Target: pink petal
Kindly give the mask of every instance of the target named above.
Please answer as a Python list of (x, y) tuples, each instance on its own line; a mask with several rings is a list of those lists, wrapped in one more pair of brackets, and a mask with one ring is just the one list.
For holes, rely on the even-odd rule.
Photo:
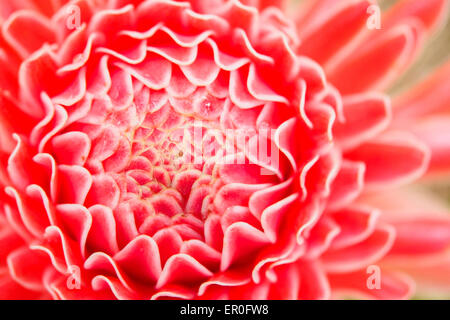
[(298, 50), (300, 54), (306, 55), (323, 64), (333, 56), (358, 34), (365, 26), (368, 18), (367, 13), (367, 8), (371, 5), (371, 1), (357, 1), (353, 2), (346, 2), (336, 10), (331, 12), (332, 16), (328, 17), (327, 19), (315, 24), (310, 28), (298, 30), (303, 36), (302, 43)]
[(410, 59), (418, 46), (418, 30), (413, 26), (404, 24), (388, 30), (368, 44), (365, 42), (362, 47), (353, 50), (351, 56), (336, 65), (336, 67), (328, 71), (329, 79), (342, 94), (350, 94), (368, 90), (383, 89), (390, 85), (394, 79), (398, 78), (400, 72), (404, 71), (405, 66), (409, 65)]
[(159, 255), (158, 246), (152, 238), (145, 236), (140, 236), (131, 241), (127, 246), (120, 251), (114, 256), (114, 260), (131, 276), (138, 280), (152, 283), (156, 283), (161, 273), (161, 263)]
[[(27, 289), (36, 290), (42, 290), (42, 277), (44, 270), (50, 266), (50, 262), (48, 256), (41, 252), (33, 251), (27, 248), (19, 249), (10, 254), (7, 259), (9, 271), (12, 278)], [(28, 263), (33, 260), (32, 264)]]
[(410, 278), (403, 275), (381, 270), (380, 286), (379, 289), (369, 289), (367, 284), (368, 278), (372, 274), (362, 271), (346, 274), (329, 275), (329, 279), (332, 289), (336, 291), (336, 299), (351, 296), (362, 299), (400, 300), (401, 299), (409, 299), (413, 293), (415, 287), (413, 282)]
[(178, 254), (173, 256), (167, 261), (159, 279), (158, 278), (157, 288), (160, 288), (167, 284), (171, 283), (175, 283), (192, 284), (206, 279), (212, 276), (212, 273), (203, 266), (198, 262), (191, 257), (185, 254)]
[(237, 263), (243, 259), (249, 259), (249, 257), (264, 246), (268, 244), (268, 239), (262, 232), (247, 224), (242, 222), (238, 222), (229, 227), (226, 231), (224, 237), (224, 245), (222, 253), (221, 270), (224, 271), (228, 269), (232, 265)]
[(395, 239), (395, 229), (392, 227), (384, 226), (377, 229), (366, 239), (354, 245), (340, 249), (326, 251), (322, 257), (324, 267), (328, 272), (337, 273), (345, 273), (354, 271), (365, 267), (377, 261), (384, 256), (389, 251), (393, 244)]
[(332, 183), (330, 189), (331, 189), (328, 201), (328, 210), (335, 210), (341, 208), (350, 203), (357, 198), (362, 191), (364, 186), (365, 164), (362, 162), (355, 162), (344, 160), (342, 163), (340, 170), (336, 177)]
[(337, 122), (333, 128), (333, 132), (340, 147), (346, 150), (353, 148), (371, 138), (376, 136), (388, 126), (391, 118), (390, 102), (387, 96), (379, 95), (362, 94), (360, 95), (348, 96), (343, 98), (343, 115), (346, 122)]
[(347, 158), (353, 161), (360, 161), (365, 163), (366, 167), (365, 180), (367, 185), (371, 187), (377, 187), (403, 184), (418, 178), (424, 173), (428, 165), (430, 156), (427, 147), (413, 137), (402, 133), (388, 133), (362, 145), (356, 149), (348, 153)]
[(390, 252), (390, 255), (406, 255), (410, 256), (415, 255), (430, 254), (445, 251), (450, 245), (450, 219), (435, 219), (425, 217), (421, 219), (418, 218), (405, 221), (399, 221), (393, 224), (396, 230), (396, 237), (395, 242)]
[(87, 238), (87, 247), (91, 250), (104, 252), (110, 254), (115, 254), (118, 250), (116, 235), (116, 224), (114, 218), (113, 213), (111, 209), (107, 207), (99, 205), (89, 208), (92, 218), (92, 225)]
[(334, 238), (330, 248), (334, 249), (339, 249), (355, 245), (367, 239), (374, 232), (380, 213), (376, 210), (368, 208), (360, 208), (356, 207), (341, 210), (332, 214), (331, 216), (333, 220), (338, 226), (340, 230), (339, 234)]
[(92, 178), (91, 174), (87, 170), (82, 167), (78, 166), (73, 166), (61, 165), (58, 167), (59, 175), (59, 203), (70, 203), (83, 204), (85, 201), (92, 184)]
[(88, 136), (81, 132), (70, 132), (54, 137), (51, 142), (53, 152), (52, 153), (55, 157), (56, 161), (61, 164), (72, 165), (78, 165), (82, 166), (86, 161), (90, 151), (91, 146), (91, 142)]
[(31, 11), (23, 11), (14, 14), (6, 21), (2, 27), (4, 37), (15, 50), (24, 58), (25, 58), (42, 47), (45, 43), (52, 44), (56, 41), (56, 36), (48, 20), (41, 16)]

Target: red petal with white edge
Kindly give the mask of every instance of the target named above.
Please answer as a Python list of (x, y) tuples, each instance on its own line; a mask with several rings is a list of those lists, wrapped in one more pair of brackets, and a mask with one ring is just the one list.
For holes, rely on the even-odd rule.
[[(30, 132), (35, 125), (35, 121), (25, 113), (21, 111), (17, 104), (17, 101), (12, 100), (12, 97), (7, 94), (8, 88), (3, 85), (0, 79), (0, 87), (5, 90), (0, 95), (0, 103), (2, 107), (0, 110), (0, 120), (2, 124), (0, 128), (0, 132), (1, 136), (0, 141), (0, 150), (6, 152), (11, 153), (16, 144), (12, 135), (13, 132), (20, 134), (26, 132)], [(13, 80), (6, 79), (2, 72), (0, 71), (0, 77), (9, 83), (13, 83)], [(20, 123), (15, 123), (14, 119), (21, 119)], [(3, 69), (0, 61), (0, 70)]]
[(303, 35), (302, 42), (298, 50), (299, 53), (310, 57), (321, 64), (325, 63), (342, 48), (365, 27), (368, 18), (367, 13), (367, 8), (371, 5), (372, 1), (367, 0), (363, 1), (343, 1), (343, 3), (328, 19), (319, 21), (306, 31), (298, 30)]
[(307, 244), (308, 248), (305, 257), (311, 259), (316, 259), (324, 252), (329, 248), (332, 243), (341, 232), (341, 228), (333, 219), (328, 216), (323, 216), (317, 223), (311, 231), (308, 239)]
[(114, 259), (124, 271), (136, 280), (153, 284), (157, 282), (161, 272), (161, 264), (158, 247), (155, 241), (150, 237), (144, 235), (137, 237), (133, 240), (124, 248), (114, 256)]
[(229, 208), (225, 211), (221, 217), (221, 225), (223, 230), (225, 231), (232, 225), (237, 222), (244, 222), (256, 228), (260, 228), (260, 223), (258, 219), (257, 219), (252, 215), (247, 207), (239, 206), (234, 206)]
[(276, 276), (273, 269), (278, 266), (291, 263), (305, 252), (305, 246), (301, 247), (297, 246), (296, 238), (290, 234), (283, 232), (276, 243), (260, 250), (256, 259), (251, 273), (253, 281), (256, 283), (262, 282), (264, 278), (270, 279), (272, 281), (276, 279)]
[[(26, 103), (17, 105), (26, 113), (33, 117), (37, 117), (42, 118), (45, 113), (45, 107), (41, 103), (41, 98), (40, 94), (42, 93), (43, 86), (48, 86), (44, 83), (37, 83), (36, 79), (42, 79), (49, 78), (49, 75), (55, 75), (56, 65), (52, 57), (48, 51), (48, 48), (45, 47), (23, 62), (20, 66), (18, 78), (23, 87), (27, 88), (26, 90), (22, 89), (20, 91), (22, 98)], [(55, 80), (54, 76), (49, 79), (51, 80)], [(57, 88), (56, 84), (53, 89)]]
[(352, 208), (348, 208), (331, 214), (332, 219), (339, 227), (340, 232), (333, 240), (331, 244), (331, 249), (339, 249), (355, 245), (367, 239), (374, 232), (380, 213), (379, 211), (373, 209), (360, 207), (354, 207)]
[(404, 221), (393, 222), (392, 224), (395, 228), (396, 232), (396, 237), (395, 242), (389, 254), (390, 255), (405, 255), (410, 256), (417, 255), (432, 254), (447, 251), (450, 247), (450, 219), (443, 219), (429, 218), (424, 213), (424, 218), (420, 218)]
[(202, 296), (210, 291), (214, 291), (216, 286), (227, 287), (241, 286), (246, 284), (250, 282), (251, 280), (248, 274), (249, 272), (248, 268), (236, 268), (238, 269), (233, 269), (222, 272), (217, 272), (210, 278), (206, 281), (201, 284), (198, 292), (199, 296)]
[(84, 263), (84, 268), (88, 270), (95, 270), (99, 273), (107, 274), (112, 275), (111, 280), (113, 278), (118, 281), (117, 285), (126, 290), (133, 291), (134, 287), (136, 287), (135, 283), (131, 279), (118, 265), (113, 259), (113, 258), (106, 254), (101, 252), (97, 252), (88, 257)]
[(198, 52), (198, 46), (190, 47), (183, 47), (176, 45), (173, 39), (165, 33), (159, 32), (150, 40), (147, 49), (148, 51), (156, 54), (168, 60), (168, 61), (178, 65), (188, 65), (192, 64), (195, 60), (197, 56)]
[(137, 65), (129, 65), (121, 63), (117, 63), (118, 66), (127, 72), (140, 81), (145, 85), (150, 88), (155, 90), (159, 90), (168, 86), (170, 82), (171, 73), (172, 71), (171, 63), (163, 58), (155, 54), (148, 54), (145, 60), (141, 63)]
[(83, 204), (90, 189), (92, 184), (92, 177), (88, 170), (82, 167), (78, 166), (74, 166), (60, 165), (58, 169), (59, 195), (58, 194), (59, 203), (70, 203)]
[(80, 247), (80, 252), (84, 258), (86, 251), (86, 243), (89, 231), (92, 225), (92, 217), (90, 213), (84, 206), (73, 204), (64, 204), (56, 206), (56, 214), (58, 218), (61, 222), (64, 227), (64, 229), (73, 239), (79, 243)]
[(0, 17), (4, 19), (8, 18), (8, 16), (10, 16), (12, 12), (22, 10), (36, 9), (34, 2), (36, 1), (28, 0), (10, 0), (12, 1), (2, 2), (0, 6)]
[[(0, 191), (0, 244), (0, 290), (19, 298), (34, 297), (108, 299), (210, 298), (215, 299), (327, 299), (341, 287), (330, 287), (329, 279), (346, 280), (342, 287), (368, 292), (367, 277), (355, 284), (357, 269), (363, 278), (367, 264), (376, 263), (390, 272), (402, 267), (419, 277), (427, 271), (441, 284), (446, 284), (449, 263), (450, 225), (445, 206), (428, 206), (412, 193), (389, 192), (379, 195), (372, 189), (411, 181), (425, 172), (431, 156), (432, 172), (448, 169), (447, 121), (448, 66), (396, 101), (395, 129), (413, 132), (426, 143), (392, 132), (382, 134), (391, 119), (389, 102), (384, 96), (370, 92), (388, 87), (409, 65), (432, 30), (438, 25), (448, 4), (441, 0), (398, 1), (382, 20), (382, 30), (366, 31), (367, 9), (376, 0), (304, 0), (296, 22), (284, 15), (288, 0), (190, 0), (186, 2), (167, 0), (73, 0), (72, 4), (64, 0), (13, 0), (0, 3), (0, 86), (2, 90), (0, 122)], [(212, 158), (192, 167), (169, 159), (180, 143), (196, 144), (182, 139), (180, 127), (197, 128), (196, 118), (206, 120), (203, 133), (227, 129), (274, 130), (262, 140), (282, 155), (276, 164), (257, 154), (258, 139), (249, 139), (250, 148), (238, 148), (249, 164), (223, 166)], [(384, 287), (369, 297), (405, 297), (411, 289), (403, 279), (386, 273)], [(82, 27), (71, 30), (66, 25), (68, 5), (79, 5)], [(72, 267), (81, 267), (81, 290), (70, 290), (67, 280)], [(11, 278), (11, 273), (28, 288), (39, 290), (39, 295), (31, 295)], [(218, 135), (208, 146), (222, 145)], [(34, 29), (37, 36), (29, 41), (30, 29)], [(413, 128), (405, 127), (422, 115)], [(16, 256), (22, 250), (34, 252)], [(261, 169), (274, 173), (266, 176)], [(439, 120), (428, 115), (439, 114)]]
[[(31, 199), (31, 197), (26, 196), (22, 196), (17, 190), (11, 187), (5, 187), (5, 193), (15, 200), (17, 208), (18, 213), (23, 224), (30, 233), (34, 234), (34, 236), (39, 237), (45, 230), (49, 223), (48, 214), (41, 198), (39, 193), (37, 195), (37, 199)], [(31, 188), (31, 193), (29, 188), (27, 189), (30, 194), (34, 191), (37, 189)]]
[(112, 9), (100, 11), (97, 15), (95, 15), (90, 23), (89, 28), (89, 33), (98, 31), (106, 35), (116, 34), (122, 30), (127, 28), (132, 20), (133, 10), (133, 5), (127, 5), (119, 9)]
[(170, 228), (165, 228), (167, 229), (162, 229), (156, 233), (153, 237), (159, 247), (159, 251), (161, 259), (161, 264), (164, 266), (167, 260), (172, 256), (180, 252), (183, 241), (181, 237), (174, 229)]
[(331, 193), (331, 186), (339, 171), (342, 160), (342, 155), (340, 151), (334, 148), (309, 163), (301, 170), (300, 177), (300, 185), (302, 189), (302, 195), (303, 199), (309, 194), (313, 194), (326, 197)]
[(105, 48), (101, 47), (96, 50), (96, 53), (100, 53), (110, 55), (120, 60), (130, 64), (136, 64), (141, 62), (145, 59), (147, 52), (147, 42), (144, 40), (137, 40), (128, 36), (129, 35), (119, 34), (115, 40), (115, 43), (110, 46), (110, 48)]
[(316, 261), (312, 260), (300, 260), (295, 263), (299, 271), (300, 275), (300, 288), (298, 298), (301, 300), (309, 299), (307, 300), (325, 300), (330, 298), (330, 287), (329, 282), (325, 273), (320, 263)]
[(430, 158), (430, 152), (426, 145), (419, 141), (411, 135), (401, 132), (390, 132), (360, 146), (346, 155), (347, 159), (364, 162), (366, 166), (365, 181), (367, 187), (372, 188), (376, 188), (404, 184), (416, 179), (424, 174), (428, 166)]
[(204, 232), (205, 240), (206, 244), (219, 251), (223, 250), (222, 249), (223, 243), (223, 232), (220, 220), (220, 216), (218, 215), (209, 215), (205, 223), (204, 228)]
[(214, 60), (215, 62), (221, 69), (229, 71), (235, 70), (241, 67), (246, 64), (250, 61), (248, 58), (241, 58), (230, 55), (221, 51), (218, 46), (216, 42), (210, 39), (207, 39), (206, 42), (207, 43), (212, 47), (214, 54)]
[(391, 118), (391, 112), (390, 101), (388, 97), (380, 94), (359, 94), (361, 95), (346, 96), (343, 100), (343, 111), (345, 122), (337, 121), (333, 128), (333, 132), (338, 144), (342, 149), (347, 150), (353, 148), (377, 135), (389, 125)]
[(257, 74), (257, 69), (253, 63), (249, 67), (249, 72), (247, 80), (247, 87), (249, 91), (252, 96), (258, 99), (267, 101), (285, 103), (287, 104), (288, 102), (286, 98), (278, 94), (269, 87), (263, 79)]
[(91, 250), (104, 252), (110, 254), (115, 254), (118, 250), (116, 235), (116, 225), (113, 214), (112, 210), (108, 207), (100, 205), (96, 205), (88, 209), (92, 216), (92, 225), (88, 235), (87, 242), (87, 247)]
[(93, 286), (91, 287), (90, 283), (84, 283), (82, 278), (82, 283), (80, 289), (74, 290), (69, 288), (67, 284), (69, 280), (67, 276), (62, 276), (53, 271), (54, 272), (47, 272), (44, 277), (44, 283), (46, 288), (55, 300), (75, 300), (80, 299), (78, 295), (82, 295), (83, 298), (87, 300), (106, 300), (115, 299), (114, 295), (112, 294), (110, 290), (98, 291), (94, 291)]
[(243, 286), (237, 287), (233, 287), (228, 291), (228, 295), (229, 295), (227, 299), (232, 300), (267, 300), (270, 289), (270, 282), (266, 280), (262, 283), (258, 284), (255, 284), (251, 282)]
[(170, 79), (170, 83), (166, 90), (169, 95), (173, 100), (173, 97), (178, 98), (185, 98), (191, 95), (197, 88), (194, 84), (192, 84), (182, 72), (178, 66), (172, 66), (172, 74)]
[(372, 41), (365, 41), (361, 46), (352, 51), (351, 55), (347, 56), (345, 60), (336, 63), (335, 67), (331, 66), (327, 72), (329, 81), (336, 86), (342, 94), (351, 94), (363, 91), (374, 90), (381, 90), (390, 85), (409, 64), (414, 52), (418, 49), (419, 31), (417, 25), (404, 24), (386, 31), (383, 35), (378, 37)]
[(415, 286), (412, 280), (404, 275), (381, 270), (379, 275), (380, 279), (379, 287), (371, 287), (377, 284), (375, 280), (372, 284), (370, 276), (375, 277), (377, 275), (368, 268), (369, 273), (365, 270), (347, 274), (329, 274), (328, 277), (333, 293), (333, 298), (342, 299), (349, 296), (361, 299), (397, 300), (410, 298), (414, 292)]
[(31, 11), (23, 11), (12, 14), (9, 18), (2, 26), (2, 34), (5, 39), (16, 51), (22, 58), (25, 58), (42, 47), (45, 43), (52, 44), (56, 41), (56, 35), (49, 21), (44, 17)]
[(262, 213), (267, 207), (276, 202), (282, 199), (288, 195), (289, 188), (292, 183), (292, 178), (282, 183), (257, 191), (251, 195), (248, 206), (251, 212), (256, 218), (260, 219)]
[(219, 170), (221, 177), (225, 183), (233, 183), (254, 184), (268, 182), (276, 182), (276, 176), (272, 175), (264, 175), (262, 171), (263, 170), (261, 166), (256, 164), (235, 164), (230, 162), (221, 166)]
[(37, 252), (25, 247), (15, 251), (8, 256), (7, 261), (9, 272), (12, 278), (27, 289), (34, 290), (42, 290), (43, 288), (42, 279), (44, 271), (51, 266), (49, 257), (44, 252)]
[(32, 183), (36, 183), (42, 185), (42, 179), (43, 179), (41, 170), (37, 164), (32, 161), (30, 161), (31, 159), (30, 147), (26, 145), (21, 137), (15, 134), (13, 136), (17, 143), (16, 147), (8, 159), (7, 167), (7, 171), (10, 178), (13, 183), (20, 188), (24, 188)]
[(442, 297), (444, 297), (448, 294), (450, 286), (450, 279), (448, 276), (450, 268), (450, 256), (447, 251), (443, 253), (427, 255), (415, 255), (408, 258), (404, 255), (393, 255), (391, 258), (390, 254), (381, 261), (382, 266), (391, 270), (398, 270), (402, 272), (405, 272), (412, 277), (417, 285), (417, 292), (419, 292), (421, 296), (433, 298), (439, 296), (443, 293)]
[(447, 113), (450, 111), (450, 63), (442, 66), (434, 73), (433, 73), (410, 90), (409, 90), (394, 100), (393, 104), (394, 118), (395, 124), (400, 126), (407, 125), (411, 119), (417, 119), (430, 114)]
[[(129, 203), (123, 203), (118, 206), (114, 211), (114, 215), (116, 223), (117, 229), (117, 240), (120, 248), (124, 247), (128, 243), (133, 239), (138, 236), (138, 229), (136, 225), (135, 215), (130, 206)], [(140, 232), (145, 234), (147, 232)]]
[(54, 156), (56, 161), (61, 164), (72, 165), (78, 165), (82, 166), (86, 161), (90, 151), (91, 147), (91, 141), (88, 136), (84, 133), (80, 132), (71, 132), (62, 134), (55, 137), (51, 140), (52, 152)]
[(230, 184), (226, 185), (219, 190), (214, 199), (214, 205), (220, 212), (224, 212), (228, 207), (236, 205), (239, 206), (247, 206), (250, 196), (257, 191), (265, 188), (271, 185), (267, 184), (262, 184), (254, 185), (235, 183)]
[(291, 204), (299, 199), (299, 194), (293, 194), (288, 197), (284, 199), (279, 201), (268, 207), (262, 212), (261, 219), (261, 225), (267, 237), (271, 242), (275, 243), (279, 236), (280, 228), (288, 211), (291, 209)]
[(308, 237), (309, 233), (319, 219), (322, 213), (321, 205), (317, 199), (311, 200), (305, 200), (308, 202), (302, 202), (298, 201), (292, 209), (291, 212), (295, 213), (292, 218), (293, 222), (292, 226), (295, 228), (296, 234), (296, 239), (298, 244), (302, 245)]
[(111, 87), (108, 93), (110, 99), (113, 107), (120, 109), (131, 104), (133, 100), (133, 90), (132, 79), (131, 75), (127, 72), (120, 69), (113, 69), (113, 71), (110, 71), (111, 81)]
[(230, 76), (229, 87), (229, 93), (231, 101), (239, 107), (243, 109), (250, 109), (260, 105), (264, 104), (264, 101), (259, 100), (250, 93), (247, 85), (247, 81), (248, 75), (246, 71), (245, 73), (246, 68), (241, 68), (231, 72)]
[(308, 33), (308, 30), (312, 30), (314, 26), (334, 15), (335, 13), (340, 11), (342, 4), (347, 5), (347, 1), (343, 1), (337, 2), (333, 0), (311, 0), (307, 1), (304, 1), (302, 5), (298, 11), (298, 15), (296, 21), (297, 28), (300, 35), (303, 36)]
[(8, 226), (2, 227), (3, 222), (1, 217), (0, 219), (0, 243), (2, 243), (2, 246), (0, 246), (0, 269), (6, 267), (6, 259), (9, 253), (20, 247), (24, 245), (23, 239), (12, 229)]
[(45, 252), (50, 258), (53, 266), (59, 273), (66, 274), (70, 270), (71, 266), (76, 266), (81, 260), (80, 250), (78, 250), (79, 244), (74, 240), (68, 237), (59, 227), (53, 226), (49, 226), (46, 230), (42, 240), (36, 244), (29, 246), (32, 250)]
[(182, 71), (188, 80), (193, 84), (197, 86), (206, 86), (211, 84), (215, 80), (219, 73), (220, 69), (214, 61), (214, 55), (213, 51), (209, 45), (203, 45), (199, 45), (198, 54), (195, 62), (187, 66), (182, 66), (180, 67)]
[(111, 126), (113, 125), (108, 125), (101, 129), (101, 131), (92, 141), (92, 147), (91, 152), (89, 156), (90, 159), (94, 159), (100, 161), (102, 161), (112, 156), (119, 146), (120, 140), (120, 133), (118, 128)]
[(190, 240), (185, 242), (184, 242), (181, 248), (180, 253), (184, 253), (192, 257), (210, 270), (215, 271), (219, 270), (220, 260), (221, 256), (219, 252), (205, 244), (204, 242), (197, 240)]
[(107, 206), (113, 209), (118, 205), (120, 196), (120, 191), (118, 185), (112, 177), (105, 175), (101, 175), (97, 176), (93, 176), (92, 185), (86, 198), (85, 205), (88, 207), (92, 205), (98, 204)]
[(346, 273), (361, 269), (379, 260), (389, 252), (395, 240), (395, 229), (390, 226), (382, 226), (384, 227), (379, 227), (366, 239), (354, 245), (340, 249), (332, 250), (328, 250), (321, 258), (324, 267), (327, 272), (334, 273)]
[(20, 285), (15, 281), (8, 275), (3, 275), (5, 276), (0, 276), (0, 299), (5, 300), (28, 300), (26, 299), (33, 300), (38, 299), (42, 296), (43, 299), (48, 299), (48, 297), (39, 292), (29, 290)]
[(414, 133), (420, 140), (424, 142), (431, 151), (431, 156), (429, 168), (427, 175), (439, 177), (443, 173), (448, 173), (450, 170), (450, 116), (436, 116), (429, 118), (423, 122), (415, 124), (412, 129)]
[(226, 231), (224, 236), (223, 245), (221, 265), (221, 270), (224, 271), (234, 264), (238, 264), (244, 258), (248, 259), (248, 258), (270, 242), (264, 233), (246, 223), (238, 222), (229, 227)]
[(388, 27), (401, 21), (412, 17), (417, 18), (424, 24), (428, 31), (433, 31), (438, 26), (445, 21), (448, 15), (449, 3), (447, 0), (416, 0), (412, 2), (407, 0), (401, 0), (396, 3), (385, 15), (383, 18), (383, 23), (384, 27)]
[(301, 277), (298, 269), (295, 264), (289, 264), (280, 266), (275, 269), (276, 274), (277, 282), (271, 285), (269, 296), (269, 299), (274, 300), (297, 300), (300, 291), (301, 283)]
[(191, 300), (195, 298), (195, 290), (191, 288), (188, 288), (182, 285), (173, 284), (169, 284), (160, 289), (158, 292), (153, 295), (152, 294), (151, 300), (170, 299), (178, 299)]
[(213, 275), (207, 268), (203, 266), (191, 256), (184, 254), (178, 254), (171, 257), (166, 263), (156, 286), (159, 289), (168, 284), (174, 283), (193, 284), (200, 282), (203, 280), (205, 280)]
[(82, 69), (73, 80), (70, 84), (65, 87), (62, 91), (52, 98), (52, 102), (55, 104), (60, 104), (64, 106), (70, 106), (82, 100), (86, 93), (86, 73), (85, 69)]
[[(145, 298), (142, 295), (135, 292), (124, 287), (118, 279), (114, 277), (102, 275), (97, 275), (92, 279), (91, 283), (92, 289), (99, 292), (99, 294), (107, 296), (103, 299), (112, 300), (113, 298), (121, 300), (137, 300)], [(107, 292), (113, 293), (110, 296), (104, 293)], [(103, 298), (97, 298), (99, 301)]]
[(327, 209), (331, 211), (344, 207), (358, 197), (358, 195), (362, 192), (364, 185), (365, 164), (362, 162), (356, 162), (344, 160), (341, 165), (340, 171), (339, 172), (331, 185), (331, 189), (327, 205)]
[(104, 169), (108, 172), (119, 172), (125, 169), (129, 162), (131, 155), (131, 148), (130, 141), (126, 137), (122, 137), (119, 142), (118, 147), (113, 155), (107, 159), (103, 161)]

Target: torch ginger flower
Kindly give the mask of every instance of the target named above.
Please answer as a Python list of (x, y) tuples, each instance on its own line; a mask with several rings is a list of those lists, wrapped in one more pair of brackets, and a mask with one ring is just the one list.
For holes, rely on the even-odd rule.
[[(413, 295), (415, 283), (450, 287), (450, 219), (444, 206), (405, 187), (420, 178), (442, 173), (450, 168), (449, 122), (448, 113), (450, 69), (447, 65), (415, 88), (392, 100), (383, 92), (411, 65), (424, 43), (446, 17), (448, 0), (403, 0), (383, 14), (381, 30), (367, 30), (367, 8), (375, 3), (368, 0), (343, 1), (321, 0), (307, 2), (290, 17), (286, 1), (266, 0), (97, 0), (54, 1), (16, 0), (0, 3), (0, 107), (1, 192), (0, 221), (0, 297), (4, 299), (152, 299), (317, 299), (340, 298), (350, 294), (361, 298), (403, 299)], [(368, 285), (368, 267), (381, 267), (379, 285), (375, 290)], [(269, 157), (258, 151), (268, 145)], [(237, 142), (243, 136), (244, 146)]]

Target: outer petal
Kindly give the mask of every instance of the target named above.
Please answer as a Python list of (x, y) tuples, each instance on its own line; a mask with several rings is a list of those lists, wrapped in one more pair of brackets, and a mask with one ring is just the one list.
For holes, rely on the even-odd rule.
[(346, 158), (356, 161), (361, 161), (365, 163), (366, 167), (365, 181), (368, 187), (378, 187), (402, 184), (416, 179), (425, 173), (430, 157), (429, 149), (421, 142), (409, 135), (397, 132), (386, 134), (364, 144), (347, 154)]

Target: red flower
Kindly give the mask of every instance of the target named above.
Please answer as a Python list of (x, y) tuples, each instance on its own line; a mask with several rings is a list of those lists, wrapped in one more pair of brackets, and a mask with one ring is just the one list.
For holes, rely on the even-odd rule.
[[(411, 296), (413, 281), (400, 270), (420, 281), (433, 270), (434, 282), (448, 284), (450, 232), (450, 217), (429, 199), (422, 200), (409, 191), (386, 191), (387, 187), (404, 185), (426, 174), (431, 156), (430, 174), (449, 169), (449, 144), (436, 136), (436, 129), (448, 136), (448, 119), (442, 117), (448, 102), (448, 68), (395, 101), (392, 115), (390, 98), (380, 93), (411, 64), (425, 38), (438, 25), (447, 9), (448, 1), (402, 1), (384, 15), (382, 30), (367, 31), (367, 9), (373, 1), (313, 1), (299, 10), (297, 19), (287, 18), (283, 0), (193, 0), (182, 2), (165, 0), (19, 1), (0, 3), (1, 170), (0, 257), (0, 298), (126, 299), (173, 298), (232, 299), (325, 299), (349, 292), (364, 297), (397, 299)], [(381, 268), (379, 288), (371, 288), (368, 271)], [(411, 260), (425, 262), (412, 268)]]

